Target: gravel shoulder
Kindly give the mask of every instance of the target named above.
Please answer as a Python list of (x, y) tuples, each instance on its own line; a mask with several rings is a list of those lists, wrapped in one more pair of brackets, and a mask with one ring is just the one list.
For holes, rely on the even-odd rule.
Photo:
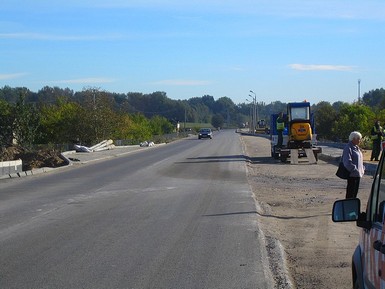
[[(275, 160), (271, 157), (269, 138), (242, 135), (241, 140), (245, 155), (249, 161), (247, 165), (249, 184), (253, 192), (257, 206), (258, 223), (265, 236), (266, 246), (270, 263), (270, 268), (274, 276), (277, 288), (297, 288), (316, 289), (337, 288), (341, 289), (352, 288), (351, 277), (351, 258), (354, 250), (358, 243), (359, 229), (354, 223), (333, 223), (331, 219), (331, 212), (334, 201), (345, 197), (346, 181), (335, 176), (336, 164), (320, 161), (316, 164), (301, 163), (297, 165), (293, 165)], [(371, 176), (365, 175), (361, 180), (359, 196), (362, 201), (362, 209), (366, 204), (372, 180)]]

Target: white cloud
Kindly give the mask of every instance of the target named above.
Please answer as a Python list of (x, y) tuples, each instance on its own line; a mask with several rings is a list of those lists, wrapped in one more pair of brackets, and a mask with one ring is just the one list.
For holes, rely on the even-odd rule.
[(191, 80), (175, 79), (172, 79), (168, 80), (162, 80), (154, 82), (152, 84), (156, 85), (160, 85), (179, 86), (201, 86), (210, 84), (210, 82), (209, 81), (197, 80)]
[(51, 83), (70, 84), (92, 84), (107, 83), (111, 83), (116, 81), (115, 79), (105, 78), (82, 78), (78, 79), (73, 79), (65, 80), (51, 81)]
[(64, 11), (67, 9), (93, 9), (97, 8), (104, 9), (135, 9), (172, 10), (192, 12), (197, 11), (223, 13), (243, 13), (259, 15), (270, 15), (284, 17), (336, 18), (339, 19), (377, 19), (384, 20), (385, 16), (383, 12), (385, 8), (385, 2), (382, 0), (366, 0), (365, 2), (358, 0), (294, 0), (289, 1), (285, 0), (209, 0), (196, 0), (192, 1), (170, 0), (111, 0), (107, 1), (103, 0), (56, 0), (54, 5), (47, 8), (47, 0), (41, 0), (27, 1), (23, 0), (2, 0), (2, 8), (6, 10), (13, 9), (31, 11), (35, 10), (54, 11)]
[(0, 33), (0, 39), (9, 39), (30, 40), (53, 41), (91, 41), (110, 40), (119, 39), (124, 36), (118, 34), (100, 35), (56, 35), (52, 34), (34, 33)]
[(14, 79), (19, 78), (27, 74), (25, 73), (16, 73), (12, 74), (0, 74), (0, 80)]
[(353, 66), (333, 65), (324, 65), (306, 64), (291, 64), (288, 66), (294, 70), (307, 71), (353, 71), (355, 67)]
[(345, 0), (341, 1), (329, 0), (293, 0), (289, 1), (285, 0), (220, 0), (197, 0), (191, 1), (169, 0), (149, 0), (145, 1), (141, 0), (112, 0), (108, 1), (102, 0), (86, 0), (82, 1), (74, 0), (60, 0), (62, 6), (72, 6), (109, 8), (120, 9), (135, 8), (189, 11), (214, 11), (218, 13), (225, 12), (254, 14), (259, 15), (271, 15), (285, 17), (337, 18), (342, 19), (380, 19), (384, 20), (384, 15), (383, 11), (385, 4), (383, 0), (366, 0), (364, 6), (360, 0)]

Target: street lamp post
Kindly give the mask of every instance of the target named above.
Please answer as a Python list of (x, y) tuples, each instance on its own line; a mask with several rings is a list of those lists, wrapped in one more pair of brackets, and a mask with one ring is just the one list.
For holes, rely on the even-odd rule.
[(251, 100), (247, 99), (245, 100), (248, 102), (250, 102), (250, 106), (249, 119), (250, 120), (248, 125), (249, 127), (249, 133), (253, 132), (252, 131), (253, 119), (253, 113), (252, 115), (253, 109), (253, 103), (249, 101)]
[(259, 118), (258, 103), (256, 100), (256, 95), (251, 89), (250, 92), (254, 94), (255, 109), (256, 111), (256, 119), (258, 122)]
[(257, 124), (258, 118), (258, 114), (256, 98), (256, 95), (251, 89), (250, 92), (251, 93), (255, 96), (250, 95), (248, 96), (252, 97), (253, 101), (253, 134), (255, 134), (255, 129)]
[(255, 99), (250, 95), (248, 96), (252, 97), (252, 101), (250, 101), (250, 102), (252, 106), (251, 109), (252, 107), (252, 122), (251, 126), (252, 126), (251, 128), (252, 134), (255, 134), (256, 121), (255, 104)]

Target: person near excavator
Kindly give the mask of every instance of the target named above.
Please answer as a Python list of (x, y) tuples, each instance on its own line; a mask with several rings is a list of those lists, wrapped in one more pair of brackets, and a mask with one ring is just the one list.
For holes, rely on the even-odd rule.
[(276, 120), (276, 126), (278, 137), (277, 148), (282, 148), (283, 142), (283, 132), (285, 128), (285, 120), (282, 112), (280, 112)]
[(371, 130), (371, 138), (373, 146), (370, 160), (373, 161), (373, 160), (378, 161), (381, 150), (382, 138), (383, 140), (384, 133), (379, 121), (377, 120)]

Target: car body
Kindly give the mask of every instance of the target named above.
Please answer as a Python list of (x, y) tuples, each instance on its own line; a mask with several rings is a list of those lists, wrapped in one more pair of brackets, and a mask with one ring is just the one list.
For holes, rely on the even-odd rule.
[(198, 133), (198, 139), (207, 138), (213, 139), (212, 138), (212, 130), (209, 128), (201, 128)]
[(384, 155), (383, 153), (378, 164), (374, 177), (365, 213), (361, 211), (359, 198), (339, 200), (334, 203), (333, 208), (332, 218), (334, 222), (347, 222), (356, 221), (357, 226), (361, 228), (360, 236), (358, 245), (355, 250), (352, 257), (352, 274), (353, 288), (369, 288), (373, 289), (378, 288), (385, 288), (385, 219), (384, 215), (385, 211), (385, 178)]

